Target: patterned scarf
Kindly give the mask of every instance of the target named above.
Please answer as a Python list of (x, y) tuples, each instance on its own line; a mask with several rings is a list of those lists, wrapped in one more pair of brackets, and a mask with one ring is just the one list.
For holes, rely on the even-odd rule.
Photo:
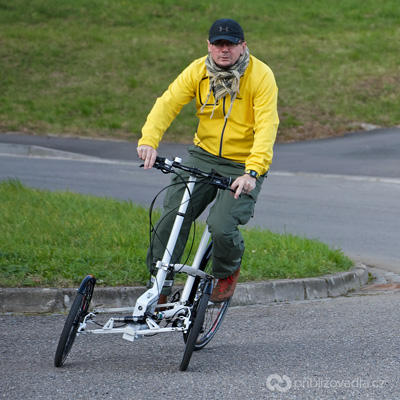
[(201, 114), (202, 113), (211, 95), (211, 91), (214, 95), (215, 100), (210, 120), (213, 116), (217, 102), (228, 94), (231, 96), (231, 104), (227, 114), (225, 115), (225, 119), (229, 119), (233, 104), (239, 91), (240, 78), (244, 73), (249, 63), (249, 51), (247, 47), (234, 65), (227, 69), (221, 68), (215, 63), (210, 54), (208, 56), (205, 61), (207, 71), (209, 76), (210, 84), (209, 92), (207, 96), (206, 100), (200, 110)]

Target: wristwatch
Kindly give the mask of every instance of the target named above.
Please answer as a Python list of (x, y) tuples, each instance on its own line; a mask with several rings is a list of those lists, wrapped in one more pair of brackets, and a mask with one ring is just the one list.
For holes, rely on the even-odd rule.
[(256, 171), (252, 170), (245, 170), (245, 174), (247, 174), (251, 176), (253, 178), (259, 179), (257, 178), (259, 178), (259, 174)]

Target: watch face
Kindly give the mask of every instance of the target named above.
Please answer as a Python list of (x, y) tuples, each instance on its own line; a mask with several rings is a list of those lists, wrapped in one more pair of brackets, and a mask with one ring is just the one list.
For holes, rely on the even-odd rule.
[(258, 173), (256, 171), (252, 170), (246, 170), (245, 173), (249, 175), (253, 178), (258, 178)]

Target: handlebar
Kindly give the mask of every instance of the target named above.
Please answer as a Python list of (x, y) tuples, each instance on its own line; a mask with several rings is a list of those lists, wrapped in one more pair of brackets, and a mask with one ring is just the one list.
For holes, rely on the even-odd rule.
[(186, 166), (182, 164), (182, 159), (176, 157), (172, 160), (165, 158), (157, 156), (154, 167), (160, 170), (165, 173), (171, 173), (174, 169), (178, 169), (189, 172), (191, 175), (202, 178), (209, 178), (210, 180), (208, 183), (216, 186), (220, 189), (224, 190), (229, 189), (233, 181), (232, 177), (224, 177), (220, 175), (214, 170), (210, 172), (206, 172), (199, 169), (195, 167)]

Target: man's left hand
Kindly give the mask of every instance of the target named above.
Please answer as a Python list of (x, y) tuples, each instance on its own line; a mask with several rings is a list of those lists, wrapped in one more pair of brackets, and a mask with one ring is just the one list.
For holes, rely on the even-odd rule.
[(241, 193), (248, 194), (256, 187), (256, 178), (251, 177), (249, 174), (244, 174), (236, 179), (231, 185), (231, 189), (235, 190), (234, 199), (238, 199)]

